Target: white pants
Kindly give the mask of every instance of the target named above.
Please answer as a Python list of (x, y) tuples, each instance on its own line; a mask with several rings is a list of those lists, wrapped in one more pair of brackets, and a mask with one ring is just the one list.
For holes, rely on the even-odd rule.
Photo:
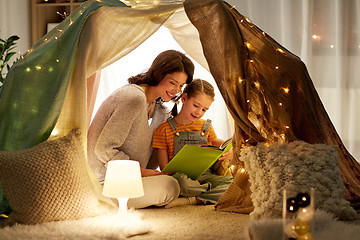
[(143, 208), (154, 205), (155, 206), (163, 206), (175, 199), (179, 196), (180, 192), (180, 188), (177, 180), (170, 176), (166, 175), (157, 175), (159, 176), (143, 177), (142, 179), (144, 191), (144, 196), (137, 198), (130, 198), (128, 202), (128, 208)]

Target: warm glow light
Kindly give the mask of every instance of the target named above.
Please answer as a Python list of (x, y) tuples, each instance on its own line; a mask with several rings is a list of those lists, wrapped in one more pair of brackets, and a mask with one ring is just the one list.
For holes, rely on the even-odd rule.
[(249, 42), (245, 42), (245, 44), (249, 50), (253, 50), (253, 49), (250, 43)]
[(255, 84), (255, 87), (259, 88), (260, 87), (260, 83), (258, 82), (253, 83)]
[(285, 51), (279, 48), (277, 48), (277, 51), (281, 53), (285, 53), (283, 52)]
[(277, 70), (280, 68), (277, 66), (274, 68)]
[(239, 83), (242, 83), (244, 81), (240, 76), (238, 79)]
[(285, 126), (286, 130), (287, 129), (291, 128), (289, 126)]
[(239, 171), (242, 173), (246, 172), (245, 171), (245, 169), (243, 168)]
[(284, 105), (280, 102), (279, 105), (280, 106)]
[(246, 18), (245, 18), (247, 22), (252, 23), (250, 19)]
[(38, 70), (41, 70), (43, 68), (40, 66), (36, 66), (34, 67)]
[(289, 91), (289, 88), (282, 88), (285, 93), (289, 93), (290, 89)]
[(320, 39), (320, 36), (319, 36), (315, 34), (313, 36), (312, 34), (312, 38), (315, 39), (313, 40)]
[(330, 45), (330, 48), (334, 48), (334, 45)]
[(131, 160), (113, 160), (108, 163), (104, 184), (102, 195), (112, 198), (117, 198), (119, 202), (119, 214), (121, 215), (127, 212), (127, 202), (129, 198), (140, 197), (144, 195), (140, 167), (139, 162)]

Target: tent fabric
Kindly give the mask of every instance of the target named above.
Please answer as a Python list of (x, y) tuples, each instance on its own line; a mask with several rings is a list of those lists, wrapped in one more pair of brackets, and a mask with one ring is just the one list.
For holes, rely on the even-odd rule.
[(341, 171), (346, 189), (344, 198), (355, 204), (360, 202), (360, 165), (346, 149), (335, 129), (316, 91), (312, 81), (303, 62), (256, 26), (247, 18), (243, 16), (228, 4), (215, 0), (209, 0), (199, 1), (191, 0), (185, 2), (184, 6), (190, 20), (198, 30), (206, 59), (210, 67), (210, 71), (214, 78), (235, 121), (235, 150), (237, 154), (242, 144), (255, 144), (263, 141), (268, 143), (285, 142), (296, 140), (302, 140), (308, 143), (322, 143), (339, 146), (338, 151)]
[[(79, 128), (82, 133), (87, 133), (87, 88), (93, 88), (87, 85), (87, 78), (91, 76), (98, 70), (105, 67), (133, 50), (155, 32), (174, 11), (182, 6), (182, 4), (159, 5), (145, 10), (129, 8), (118, 0), (91, 0), (84, 3), (66, 19), (41, 39), (20, 59), (11, 68), (0, 91), (0, 151), (12, 151), (29, 148), (48, 139), (66, 135), (72, 128)], [(100, 200), (107, 204), (114, 204), (101, 195), (101, 186), (89, 166), (88, 171), (95, 189)], [(9, 206), (1, 188), (0, 195), (0, 208), (3, 213)], [(82, 134), (84, 146), (86, 146), (86, 134)], [(93, 84), (97, 81), (88, 81)]]
[[(188, 54), (211, 72), (235, 122), (234, 146), (238, 149), (243, 143), (252, 144), (263, 141), (272, 142), (290, 141), (300, 139), (310, 143), (317, 142), (340, 145), (340, 164), (347, 192), (347, 199), (356, 202), (360, 197), (359, 178), (359, 165), (345, 149), (324, 109), (303, 63), (296, 57), (259, 29), (229, 5), (220, 0), (186, 0), (184, 4), (177, 1), (165, 4), (154, 5), (143, 8), (129, 8), (117, 0), (89, 0), (83, 4), (59, 25), (39, 40), (27, 54), (13, 65), (0, 92), (0, 150), (11, 151), (28, 148), (55, 136), (63, 136), (75, 127), (80, 128), (81, 132), (86, 132), (88, 123), (87, 118), (87, 89), (92, 89), (91, 96), (96, 88), (96, 81), (87, 81), (88, 77), (124, 56), (138, 46), (163, 25), (169, 28), (171, 33)], [(92, 178), (94, 186), (98, 191), (99, 199), (108, 202), (100, 193), (100, 186), (90, 169), (87, 170)], [(6, 206), (6, 199), (0, 199), (0, 207)], [(184, 17), (184, 8), (188, 19)], [(86, 147), (86, 136), (83, 140)]]

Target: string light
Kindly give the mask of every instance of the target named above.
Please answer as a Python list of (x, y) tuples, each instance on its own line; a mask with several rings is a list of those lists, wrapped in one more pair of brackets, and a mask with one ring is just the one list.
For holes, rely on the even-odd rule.
[(279, 106), (283, 106), (283, 105), (280, 101)]
[(282, 88), (285, 93), (289, 93), (290, 89), (288, 88)]
[(312, 38), (315, 40), (320, 39), (320, 36), (319, 36), (315, 34), (311, 36), (313, 37)]
[(283, 50), (279, 48), (278, 48), (275, 50), (281, 53), (285, 53), (284, 50)]

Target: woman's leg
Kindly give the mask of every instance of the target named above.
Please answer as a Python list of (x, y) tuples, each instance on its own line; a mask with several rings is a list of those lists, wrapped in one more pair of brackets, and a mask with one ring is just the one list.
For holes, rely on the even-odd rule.
[(170, 202), (178, 197), (180, 192), (180, 188), (178, 182), (173, 177), (166, 175), (158, 175), (160, 176), (142, 177), (144, 192), (144, 196), (137, 198), (130, 198), (128, 202), (128, 208), (143, 208), (154, 205), (157, 206), (163, 206)]

